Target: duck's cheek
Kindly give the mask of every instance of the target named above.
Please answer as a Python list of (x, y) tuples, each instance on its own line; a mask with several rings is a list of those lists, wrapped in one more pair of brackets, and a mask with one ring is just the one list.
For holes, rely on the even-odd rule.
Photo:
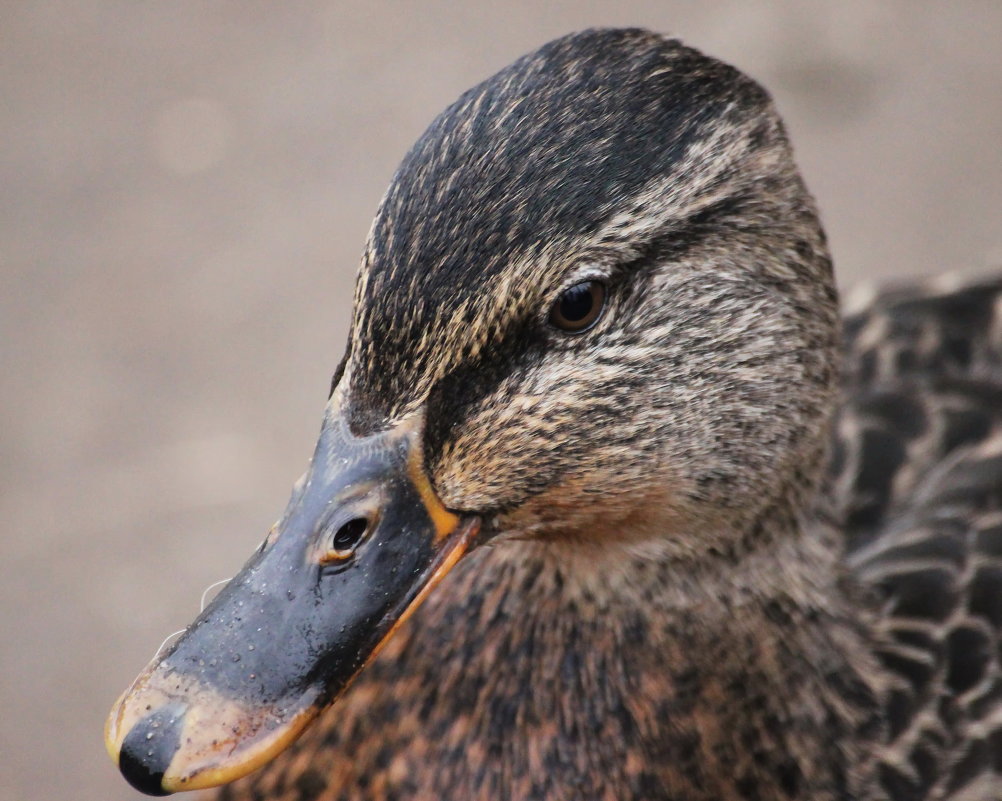
[(525, 497), (518, 504), (503, 508), (497, 516), (495, 526), (499, 538), (532, 539), (567, 543), (624, 544), (662, 538), (684, 528), (689, 515), (671, 473), (660, 470), (650, 461), (647, 470), (625, 463), (614, 468), (601, 463), (584, 465), (579, 461), (577, 466), (553, 477), (552, 483)]
[(653, 490), (662, 495), (667, 487), (673, 497), (679, 484), (671, 470), (666, 471), (654, 449), (645, 448), (632, 436), (623, 438), (621, 428), (602, 423), (602, 412), (576, 414), (511, 404), (501, 413), (485, 413), (456, 426), (452, 438), (431, 461), (430, 470), (433, 485), (447, 508), (473, 512), (501, 512), (529, 528), (565, 529), (574, 530), (598, 515), (611, 522), (620, 522), (633, 515)]
[(493, 419), (479, 419), (465, 425), (434, 462), (431, 469), (432, 483), (447, 508), (461, 510), (494, 510), (519, 506), (532, 496), (545, 489), (566, 470), (561, 456), (553, 447), (553, 443), (534, 431), (521, 426), (507, 425)]

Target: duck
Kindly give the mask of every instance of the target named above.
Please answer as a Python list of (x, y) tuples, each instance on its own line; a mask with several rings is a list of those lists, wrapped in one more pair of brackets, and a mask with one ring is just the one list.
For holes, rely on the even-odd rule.
[(104, 732), (109, 752), (130, 784), (151, 795), (210, 788), (217, 801), (431, 799), (537, 801), (999, 799), (1002, 787), (1002, 278), (892, 288), (856, 298), (843, 315), (820, 213), (795, 164), (784, 125), (766, 89), (736, 69), (666, 36), (639, 29), (592, 29), (553, 40), (471, 89), (439, 115), (404, 158), (376, 212), (359, 267), (348, 344), (334, 375), (316, 450), (282, 517), (237, 575), (115, 702)]

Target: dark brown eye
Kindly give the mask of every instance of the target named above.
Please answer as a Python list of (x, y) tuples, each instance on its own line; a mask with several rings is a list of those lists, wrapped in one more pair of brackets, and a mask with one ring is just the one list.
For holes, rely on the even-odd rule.
[(597, 281), (586, 281), (573, 286), (564, 291), (553, 305), (550, 314), (550, 323), (565, 332), (578, 333), (587, 330), (598, 320), (604, 307), (606, 292), (605, 286)]

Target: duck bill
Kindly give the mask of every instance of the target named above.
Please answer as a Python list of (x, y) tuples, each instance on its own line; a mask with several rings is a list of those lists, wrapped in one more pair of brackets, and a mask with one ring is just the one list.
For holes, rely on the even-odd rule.
[(354, 437), (341, 417), (327, 416), (310, 469), (297, 485), (285, 514), (253, 557), (167, 651), (154, 659), (114, 705), (106, 726), (106, 746), (128, 782), (151, 796), (214, 786), (237, 779), (269, 761), (294, 741), (325, 706), (334, 701), (400, 625), (475, 542), (480, 521), (448, 512), (437, 498), (424, 471), (420, 445), (421, 421), (417, 416), (389, 431), (363, 438)]

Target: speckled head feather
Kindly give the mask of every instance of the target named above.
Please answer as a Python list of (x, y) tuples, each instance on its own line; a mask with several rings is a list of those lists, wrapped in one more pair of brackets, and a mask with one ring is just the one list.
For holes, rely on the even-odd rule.
[[(644, 498), (680, 523), (718, 526), (720, 509), (742, 510), (726, 527), (741, 528), (796, 483), (798, 498), (813, 487), (833, 381), (832, 353), (837, 325), (830, 267), (814, 208), (793, 165), (783, 127), (764, 90), (736, 70), (670, 39), (639, 30), (596, 30), (559, 38), (467, 92), (435, 120), (404, 159), (378, 211), (360, 271), (351, 341), (345, 369), (347, 410), (355, 432), (382, 428), (424, 406), (427, 412), (427, 456), (438, 489), (451, 507), (479, 511), (510, 511), (537, 495), (539, 508), (507, 523), (519, 531), (549, 527), (538, 515), (557, 507), (565, 530), (582, 527), (569, 508), (597, 491), (618, 506), (609, 520), (624, 524), (629, 509), (660, 485), (673, 487), (670, 499)], [(609, 284), (609, 308), (595, 330), (574, 338), (547, 326), (547, 311), (562, 290), (587, 278)], [(795, 452), (800, 476), (787, 471)], [(815, 452), (804, 467), (803, 450)]]
[[(777, 131), (758, 115), (768, 101), (764, 92), (739, 72), (678, 43), (640, 30), (587, 32), (562, 38), (523, 58), (467, 92), (436, 119), (403, 160), (374, 220), (359, 280), (355, 322), (357, 353), (352, 386), (368, 416), (397, 417), (426, 397), (431, 385), (462, 360), (497, 342), (519, 318), (536, 313), (551, 284), (578, 261), (626, 243), (636, 256), (663, 236), (685, 209), (671, 209), (672, 194), (695, 195), (692, 170), (706, 170), (703, 182), (717, 187), (732, 178), (738, 163), (707, 164), (705, 150), (747, 150)], [(616, 220), (627, 215), (639, 235), (631, 236)]]

